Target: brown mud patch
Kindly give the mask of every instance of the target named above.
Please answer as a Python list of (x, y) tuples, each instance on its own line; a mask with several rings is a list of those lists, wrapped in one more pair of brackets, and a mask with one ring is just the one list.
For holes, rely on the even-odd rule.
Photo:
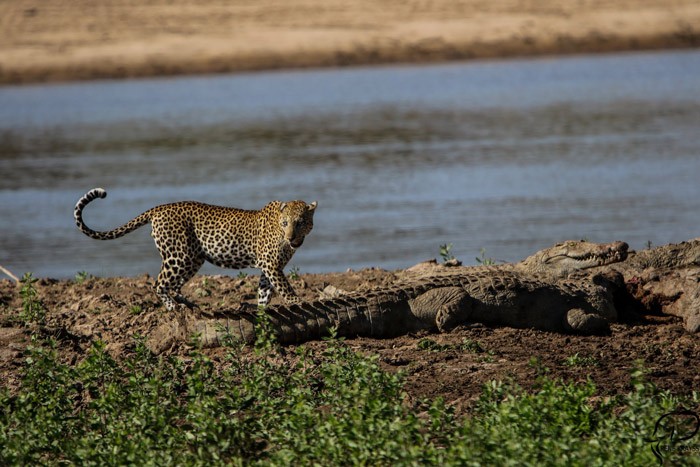
[[(370, 355), (377, 355), (382, 366), (389, 371), (403, 371), (406, 376), (406, 389), (411, 400), (441, 396), (460, 411), (467, 410), (481, 393), (483, 385), (492, 380), (511, 380), (527, 388), (532, 388), (537, 377), (543, 374), (569, 381), (593, 380), (602, 394), (617, 394), (630, 392), (630, 373), (640, 365), (648, 372), (647, 378), (659, 387), (684, 396), (700, 389), (700, 335), (684, 330), (681, 318), (661, 315), (641, 315), (629, 308), (624, 314), (626, 320), (613, 326), (610, 336), (584, 336), (564, 335), (528, 329), (492, 328), (479, 325), (464, 326), (446, 334), (418, 334), (389, 339), (357, 338), (345, 341), (353, 350)], [(18, 386), (32, 331), (57, 340), (59, 354), (63, 361), (74, 363), (82, 360), (95, 339), (102, 340), (111, 354), (118, 359), (133, 349), (135, 335), (147, 336), (159, 333), (166, 344), (160, 349), (163, 353), (185, 355), (193, 348), (188, 335), (175, 340), (168, 330), (177, 330), (178, 314), (166, 312), (157, 302), (151, 288), (153, 280), (147, 276), (135, 278), (89, 278), (81, 282), (40, 279), (36, 284), (40, 299), (47, 311), (46, 326), (40, 329), (23, 327), (18, 318), (23, 306), (18, 285), (9, 280), (0, 280), (0, 380), (12, 389)], [(257, 277), (197, 276), (184, 287), (183, 292), (207, 313), (223, 309), (237, 309), (241, 303), (255, 303)], [(328, 284), (348, 291), (388, 285), (404, 274), (371, 268), (363, 271), (319, 275), (307, 274), (292, 278), (292, 284), (304, 299), (314, 299)], [(203, 349), (216, 362), (224, 362), (225, 348)], [(322, 349), (328, 343), (317, 341), (304, 344), (314, 349)], [(287, 358), (294, 358), (293, 346), (288, 346)]]
[(68, 0), (37, 3), (32, 0), (0, 1), (0, 84), (230, 72), (290, 68), (321, 67), (392, 63), (423, 63), (464, 59), (698, 47), (700, 43), (700, 4), (695, 0), (592, 0), (581, 2), (506, 0), (444, 0), (425, 2), (387, 0), (377, 1), (312, 0), (236, 2), (178, 0), (101, 2), (85, 0)]

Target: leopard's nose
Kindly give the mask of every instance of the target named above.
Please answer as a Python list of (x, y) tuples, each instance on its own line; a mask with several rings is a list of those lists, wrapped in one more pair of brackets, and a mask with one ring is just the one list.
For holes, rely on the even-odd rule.
[(299, 238), (301, 239), (294, 239), (290, 241), (290, 245), (294, 248), (298, 248), (299, 247), (303, 244), (304, 240), (304, 238)]

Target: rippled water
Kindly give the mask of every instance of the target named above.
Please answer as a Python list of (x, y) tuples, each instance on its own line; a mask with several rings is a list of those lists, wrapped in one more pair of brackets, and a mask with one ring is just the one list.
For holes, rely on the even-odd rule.
[[(113, 228), (156, 204), (187, 199), (254, 209), (273, 199), (319, 200), (314, 230), (290, 264), (307, 273), (373, 266), (398, 269), (438, 255), (439, 244), (453, 243), (453, 254), (470, 265), (483, 247), (487, 257), (514, 261), (556, 241), (581, 237), (596, 241), (626, 240), (637, 248), (700, 236), (700, 52), (690, 51), (464, 63), (460, 64), (249, 74), (241, 75), (0, 88), (0, 264), (19, 274), (31, 270), (36, 276), (73, 277), (78, 270), (101, 276), (157, 273), (160, 261), (146, 227), (121, 239), (100, 243), (77, 232), (72, 217), (73, 204), (86, 190), (100, 185), (109, 191), (108, 199), (95, 201), (84, 211), (87, 224), (96, 229)], [(211, 265), (204, 273), (222, 272)]]

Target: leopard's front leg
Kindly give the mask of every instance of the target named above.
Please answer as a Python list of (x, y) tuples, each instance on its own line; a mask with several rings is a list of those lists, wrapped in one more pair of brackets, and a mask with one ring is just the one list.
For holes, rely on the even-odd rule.
[(258, 306), (266, 306), (269, 302), (274, 289), (287, 304), (299, 303), (301, 301), (284, 274), (283, 270), (268, 270), (266, 269), (261, 272), (258, 294)]

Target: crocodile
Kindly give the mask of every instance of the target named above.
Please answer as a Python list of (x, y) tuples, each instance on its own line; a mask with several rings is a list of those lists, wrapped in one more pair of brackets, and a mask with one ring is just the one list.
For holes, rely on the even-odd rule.
[[(518, 264), (451, 268), (447, 271), (405, 280), (390, 286), (328, 298), (288, 305), (273, 305), (265, 307), (265, 315), (279, 342), (283, 344), (291, 344), (320, 339), (328, 335), (332, 327), (340, 337), (367, 337), (388, 338), (421, 331), (446, 332), (460, 325), (476, 323), (538, 329), (555, 332), (583, 334), (605, 334), (617, 316), (612, 297), (613, 290), (623, 284), (620, 274), (601, 273), (585, 279), (567, 279), (565, 275), (576, 269), (584, 269), (625, 260), (628, 246), (624, 242), (593, 244), (588, 242), (568, 241), (539, 252)], [(249, 343), (255, 341), (257, 316), (255, 310), (243, 309), (233, 313), (223, 313), (207, 317), (186, 312), (175, 322), (162, 324), (171, 327), (169, 333), (197, 333), (204, 346), (217, 345), (225, 334), (235, 340)]]

